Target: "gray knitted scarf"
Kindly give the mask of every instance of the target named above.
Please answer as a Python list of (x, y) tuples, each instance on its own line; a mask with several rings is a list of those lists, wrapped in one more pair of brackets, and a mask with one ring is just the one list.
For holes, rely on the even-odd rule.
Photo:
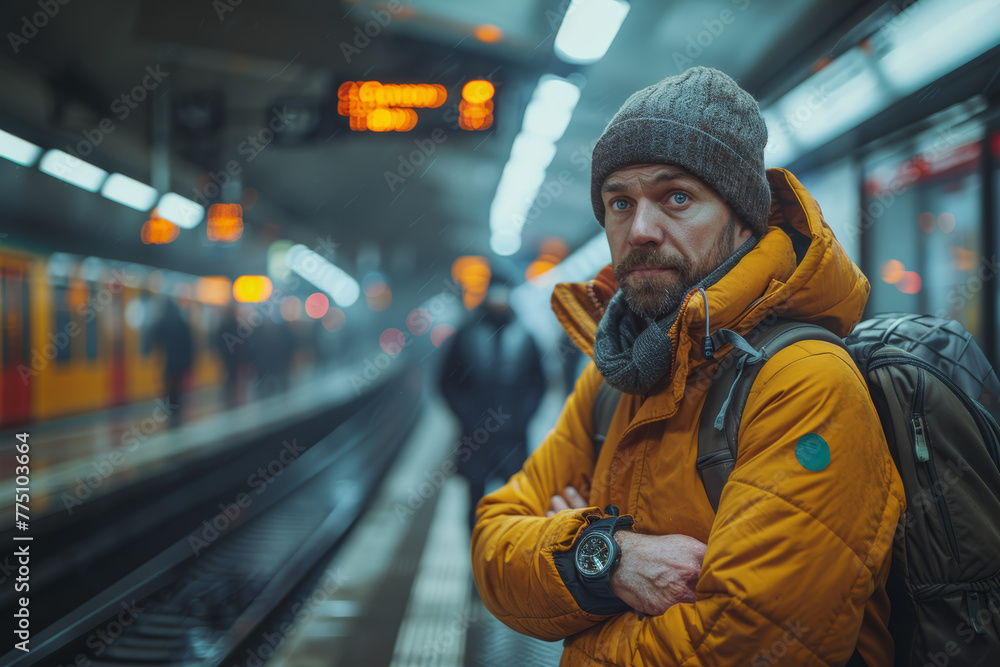
[[(646, 394), (659, 379), (671, 372), (672, 342), (669, 336), (669, 331), (679, 314), (680, 307), (659, 320), (645, 320), (636, 315), (628, 306), (620, 289), (610, 301), (597, 328), (594, 349), (594, 361), (605, 381), (613, 387), (625, 393), (636, 395)], [(707, 288), (715, 283), (743, 258), (757, 243), (757, 237), (751, 237), (728, 259), (691, 289)]]

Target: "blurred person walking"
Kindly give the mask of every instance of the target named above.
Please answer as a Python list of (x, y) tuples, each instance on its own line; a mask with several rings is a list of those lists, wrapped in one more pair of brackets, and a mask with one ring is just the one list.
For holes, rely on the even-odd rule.
[(510, 304), (510, 290), (503, 278), (493, 275), (483, 304), (472, 312), (451, 338), (441, 372), (440, 391), (461, 424), (463, 446), (456, 462), (458, 473), (468, 480), (470, 497), (469, 520), (470, 529), (475, 524), (476, 506), (485, 493), (486, 484), (495, 476), (503, 482), (520, 469), (527, 457), (527, 424), (544, 396), (545, 382), (539, 349), (527, 329), (518, 319)]
[(287, 391), (290, 385), (290, 377), (292, 362), (299, 343), (289, 324), (268, 319), (258, 329), (253, 337), (250, 351), (253, 356), (252, 362), (256, 370), (258, 397), (267, 397)]
[(239, 373), (245, 355), (243, 341), (238, 332), (239, 323), (236, 316), (236, 307), (234, 303), (229, 303), (224, 310), (220, 324), (213, 338), (214, 346), (218, 354), (223, 367), (224, 377), (223, 389), (226, 407), (231, 409), (240, 403)]
[(181, 415), (184, 379), (193, 362), (193, 343), (191, 329), (176, 302), (169, 298), (164, 301), (162, 315), (154, 326), (152, 334), (153, 347), (164, 350), (164, 387), (171, 410), (169, 423), (172, 428), (181, 424)]

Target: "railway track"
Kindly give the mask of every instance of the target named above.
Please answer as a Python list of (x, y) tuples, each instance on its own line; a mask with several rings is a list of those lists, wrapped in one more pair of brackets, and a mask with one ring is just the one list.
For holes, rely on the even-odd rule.
[[(32, 576), (32, 636), (30, 652), (12, 651), (0, 659), (4, 665), (204, 665), (233, 664), (243, 647), (267, 646), (275, 636), (269, 625), (293, 606), (295, 594), (321, 568), (358, 518), (416, 420), (420, 399), (419, 373), (411, 367), (371, 393), (279, 433), (267, 433), (238, 451), (201, 462), (183, 476), (175, 473), (104, 499), (100, 506), (80, 508), (74, 517), (54, 515), (42, 526), (34, 544), (54, 547), (41, 549)], [(4, 611), (15, 608), (11, 587), (0, 599)]]

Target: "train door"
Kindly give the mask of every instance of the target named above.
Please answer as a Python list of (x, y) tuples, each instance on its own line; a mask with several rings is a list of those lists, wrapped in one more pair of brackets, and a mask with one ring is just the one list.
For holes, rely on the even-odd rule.
[(0, 424), (6, 425), (24, 422), (30, 418), (31, 358), (29, 273), (27, 263), (5, 258), (0, 266), (0, 351), (2, 355), (2, 392), (0, 396)]

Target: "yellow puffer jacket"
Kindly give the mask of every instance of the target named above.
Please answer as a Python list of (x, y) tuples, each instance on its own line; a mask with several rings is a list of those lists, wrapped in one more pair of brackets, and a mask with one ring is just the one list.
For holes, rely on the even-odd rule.
[[(588, 364), (553, 429), (515, 477), (480, 502), (472, 543), (473, 571), (483, 602), (499, 619), (517, 631), (546, 640), (566, 639), (562, 665), (844, 665), (857, 645), (869, 667), (892, 665), (893, 644), (887, 630), (889, 606), (885, 588), (895, 527), (905, 506), (904, 493), (863, 378), (845, 351), (826, 342), (808, 341), (783, 349), (763, 367), (750, 394), (739, 431), (739, 458), (714, 514), (696, 468), (698, 424), (705, 392), (685, 392), (731, 349), (723, 348), (711, 364), (701, 354), (706, 318), (703, 298), (687, 298), (671, 331), (675, 355), (671, 371), (647, 396), (623, 396), (596, 465), (591, 437), (592, 407), (601, 378), (593, 363)], [(814, 200), (789, 171), (774, 169), (767, 171), (773, 197), (769, 231), (732, 270), (707, 290), (712, 331), (724, 327), (744, 333), (770, 313), (819, 324), (844, 337), (860, 321), (870, 284), (838, 244)], [(635, 519), (635, 530), (644, 534), (688, 534), (708, 544), (694, 603), (676, 604), (659, 617), (631, 613), (598, 617), (580, 609), (558, 573), (553, 556), (569, 550), (591, 514), (612, 503)], [(597, 323), (616, 286), (608, 267), (593, 282), (556, 286), (553, 309), (572, 340), (591, 356)], [(819, 434), (830, 447), (830, 463), (820, 471), (807, 470), (796, 457), (796, 442), (809, 433)], [(551, 497), (570, 485), (587, 491), (592, 507), (545, 517)]]

